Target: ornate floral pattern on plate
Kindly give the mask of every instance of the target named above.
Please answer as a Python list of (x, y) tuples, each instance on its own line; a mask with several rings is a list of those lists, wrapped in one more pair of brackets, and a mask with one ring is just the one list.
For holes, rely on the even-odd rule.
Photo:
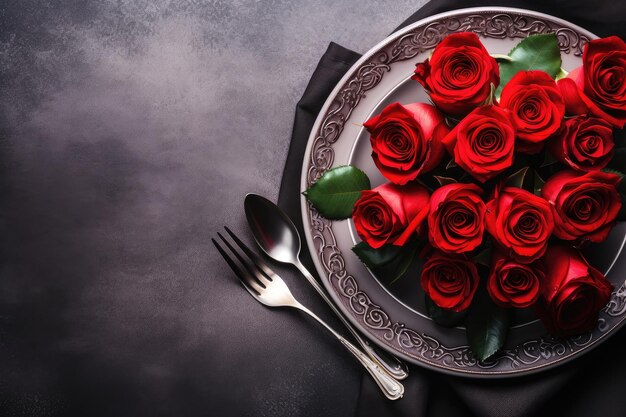
[[(517, 375), (543, 369), (574, 357), (592, 346), (621, 325), (626, 317), (626, 282), (618, 282), (608, 305), (600, 314), (598, 325), (593, 332), (568, 339), (561, 339), (546, 335), (535, 337), (503, 350), (485, 364), (476, 360), (468, 346), (443, 343), (436, 335), (412, 328), (407, 324), (394, 320), (386, 307), (380, 305), (374, 297), (360, 287), (358, 281), (348, 269), (340, 246), (337, 242), (333, 222), (319, 216), (311, 206), (303, 201), (303, 216), (309, 246), (325, 285), (347, 316), (373, 340), (393, 353), (414, 363), (424, 365), (447, 372), (483, 376)], [(392, 36), (369, 52), (348, 73), (340, 85), (329, 98), (317, 121), (304, 162), (302, 185), (306, 188), (335, 164), (335, 145), (342, 140), (351, 140), (341, 135), (351, 115), (369, 91), (379, 85), (394, 64), (412, 59), (433, 48), (448, 34), (465, 31), (474, 32), (487, 39), (516, 39), (539, 33), (553, 32), (557, 34), (562, 54), (581, 57), (585, 44), (593, 37), (589, 33), (568, 23), (544, 14), (516, 9), (494, 8), (475, 8), (442, 14), (417, 23)]]

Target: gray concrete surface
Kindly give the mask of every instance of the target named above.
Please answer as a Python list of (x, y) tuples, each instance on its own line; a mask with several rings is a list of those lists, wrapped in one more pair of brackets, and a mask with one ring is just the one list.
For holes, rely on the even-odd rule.
[[(355, 407), (360, 371), (350, 358), (314, 323), (293, 313), (270, 311), (257, 304), (237, 284), (209, 241), (225, 223), (249, 240), (242, 211), (243, 196), (251, 190), (276, 199), (288, 145), (295, 106), (319, 58), (331, 40), (363, 53), (423, 4), (425, 0), (300, 1), (46, 0), (4, 0), (0, 5), (0, 199), (2, 244), (0, 267), (0, 404), (3, 415), (127, 415), (348, 416)], [(293, 291), (320, 312), (324, 308), (303, 284)], [(267, 347), (275, 337), (284, 341), (276, 351)], [(279, 268), (293, 283), (295, 275)]]

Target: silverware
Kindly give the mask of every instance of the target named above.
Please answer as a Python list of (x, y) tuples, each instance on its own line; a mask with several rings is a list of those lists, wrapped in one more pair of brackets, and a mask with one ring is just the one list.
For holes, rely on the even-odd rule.
[(238, 260), (239, 264), (230, 256), (224, 250), (215, 239), (211, 239), (213, 243), (240, 280), (246, 289), (256, 300), (269, 307), (291, 307), (304, 312), (316, 320), (334, 335), (353, 356), (361, 363), (374, 379), (377, 384), (388, 399), (393, 400), (401, 398), (404, 392), (404, 386), (390, 375), (375, 362), (343, 337), (312, 312), (305, 307), (294, 298), (285, 282), (267, 266), (260, 257), (253, 252), (225, 226), (226, 231), (243, 252), (245, 256), (238, 251), (218, 232), (220, 238)]
[(301, 249), (301, 241), (299, 233), (291, 220), (276, 204), (257, 194), (247, 194), (244, 203), (246, 218), (257, 243), (266, 254), (273, 259), (280, 262), (294, 265), (304, 276), (339, 318), (352, 334), (359, 344), (367, 354), (397, 380), (405, 379), (408, 375), (408, 368), (397, 358), (389, 354), (385, 354), (376, 349), (364, 339), (360, 335), (335, 306), (318, 282), (301, 262), (299, 257)]

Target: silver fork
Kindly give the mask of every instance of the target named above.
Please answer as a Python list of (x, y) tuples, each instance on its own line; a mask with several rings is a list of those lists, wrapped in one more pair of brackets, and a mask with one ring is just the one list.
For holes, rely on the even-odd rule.
[(229, 235), (245, 255), (236, 250), (223, 235), (218, 232), (219, 237), (239, 261), (239, 264), (224, 250), (216, 240), (212, 239), (213, 243), (239, 279), (245, 288), (256, 300), (269, 307), (289, 307), (297, 309), (312, 317), (334, 335), (342, 344), (363, 366), (371, 375), (386, 397), (391, 400), (396, 400), (402, 397), (404, 392), (404, 386), (355, 346), (347, 340), (312, 312), (295, 299), (285, 282), (265, 264), (263, 260), (245, 245), (229, 228), (225, 227)]

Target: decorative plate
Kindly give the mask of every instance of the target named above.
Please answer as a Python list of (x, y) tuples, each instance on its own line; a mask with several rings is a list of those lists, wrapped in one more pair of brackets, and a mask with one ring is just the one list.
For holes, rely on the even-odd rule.
[[(613, 230), (608, 240), (585, 254), (590, 263), (604, 272), (615, 287), (611, 300), (600, 315), (597, 327), (590, 333), (562, 340), (548, 335), (542, 324), (529, 312), (518, 312), (504, 348), (487, 362), (481, 363), (475, 358), (467, 345), (464, 327), (446, 328), (434, 323), (427, 317), (417, 269), (409, 272), (405, 277), (393, 284), (380, 280), (365, 267), (350, 249), (359, 241), (351, 220), (333, 221), (322, 218), (303, 197), (301, 201), (306, 239), (317, 270), (326, 288), (345, 316), (373, 342), (406, 361), (440, 371), (459, 375), (487, 377), (520, 375), (552, 367), (577, 357), (597, 345), (623, 324), (626, 317), (626, 256), (620, 256), (626, 237), (626, 224), (620, 223)], [(328, 98), (313, 128), (305, 156), (300, 189), (305, 190), (328, 169), (337, 166), (351, 164), (365, 170), (375, 186), (385, 182), (372, 161), (368, 134), (362, 127), (362, 123), (391, 102), (427, 102), (427, 95), (417, 82), (410, 80), (416, 62), (424, 61), (434, 46), (450, 33), (469, 31), (477, 33), (490, 53), (506, 54), (520, 39), (532, 34), (555, 32), (559, 40), (564, 69), (569, 71), (581, 65), (583, 47), (595, 35), (573, 24), (545, 14), (519, 9), (490, 7), (465, 9), (432, 16), (391, 35), (364, 55), (346, 74)]]

